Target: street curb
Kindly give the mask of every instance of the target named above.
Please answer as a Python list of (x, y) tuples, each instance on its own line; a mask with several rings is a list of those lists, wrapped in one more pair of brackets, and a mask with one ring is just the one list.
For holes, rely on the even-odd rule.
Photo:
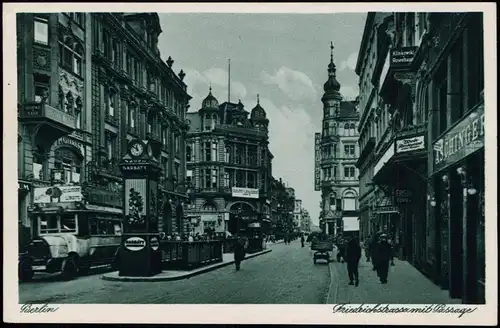
[[(330, 262), (329, 265), (330, 279), (330, 283), (328, 289), (328, 293), (326, 299), (326, 304), (336, 304), (338, 298), (339, 286), (340, 277), (339, 276), (339, 272), (334, 264), (335, 262)], [(334, 289), (333, 291), (332, 289), (332, 285), (335, 283)]]
[[(101, 279), (108, 281), (136, 282), (148, 282), (167, 281), (171, 281), (187, 279), (194, 276), (211, 271), (233, 264), (234, 264), (235, 260), (231, 260), (227, 262), (222, 262), (211, 266), (203, 267), (193, 272), (189, 272), (181, 275), (168, 277), (157, 276), (147, 277), (139, 277), (115, 276), (110, 273), (103, 275)], [(268, 253), (272, 251), (272, 249), (267, 249), (260, 252), (249, 254), (245, 256), (245, 260), (262, 255)]]

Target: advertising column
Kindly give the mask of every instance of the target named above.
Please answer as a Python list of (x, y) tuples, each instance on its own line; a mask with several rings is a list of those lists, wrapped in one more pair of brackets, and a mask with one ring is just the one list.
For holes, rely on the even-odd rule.
[(124, 179), (124, 230), (120, 252), (119, 271), (119, 276), (152, 276), (161, 272), (161, 260), (158, 235), (158, 181), (160, 167), (152, 154), (151, 148), (147, 141), (134, 139), (128, 144), (128, 152), (121, 161), (120, 166)]

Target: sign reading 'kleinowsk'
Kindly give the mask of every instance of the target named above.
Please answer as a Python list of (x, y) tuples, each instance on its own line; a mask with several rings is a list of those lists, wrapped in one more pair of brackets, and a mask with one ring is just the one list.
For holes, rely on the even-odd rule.
[(390, 58), (391, 56), (390, 65), (393, 68), (405, 68), (411, 65), (416, 53), (417, 47), (405, 47), (401, 48), (393, 49), (391, 51)]

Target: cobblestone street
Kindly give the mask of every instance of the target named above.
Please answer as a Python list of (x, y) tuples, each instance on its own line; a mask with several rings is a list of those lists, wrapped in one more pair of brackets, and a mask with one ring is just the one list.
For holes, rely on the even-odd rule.
[(297, 240), (289, 245), (281, 244), (272, 245), (272, 252), (242, 262), (242, 271), (236, 272), (234, 266), (228, 266), (184, 280), (159, 282), (114, 282), (101, 280), (102, 274), (96, 274), (65, 282), (55, 279), (19, 284), (19, 303), (57, 303), (61, 304), (74, 303), (98, 303), (187, 304), (263, 304), (269, 303), (278, 304), (325, 304), (331, 277), (326, 264), (313, 264), (310, 247), (301, 248)]
[(366, 258), (363, 256), (360, 262), (359, 269), (359, 276), (360, 284), (356, 287), (348, 284), (349, 280), (347, 270), (347, 265), (339, 263), (331, 263), (334, 278), (338, 283), (331, 291), (328, 302), (330, 304), (348, 303), (357, 304), (377, 304), (381, 303), (396, 304), (460, 304), (460, 300), (450, 299), (446, 290), (441, 290), (440, 287), (434, 284), (416, 269), (407, 262), (395, 260), (395, 266), (390, 266), (387, 284), (381, 284), (377, 276), (376, 271), (372, 271), (372, 262), (366, 262)]

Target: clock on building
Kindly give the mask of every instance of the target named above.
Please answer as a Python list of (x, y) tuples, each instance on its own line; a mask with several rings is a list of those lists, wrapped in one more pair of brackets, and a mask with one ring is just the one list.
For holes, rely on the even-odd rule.
[(145, 147), (144, 143), (140, 140), (132, 140), (129, 144), (129, 154), (133, 157), (139, 157), (144, 153)]

